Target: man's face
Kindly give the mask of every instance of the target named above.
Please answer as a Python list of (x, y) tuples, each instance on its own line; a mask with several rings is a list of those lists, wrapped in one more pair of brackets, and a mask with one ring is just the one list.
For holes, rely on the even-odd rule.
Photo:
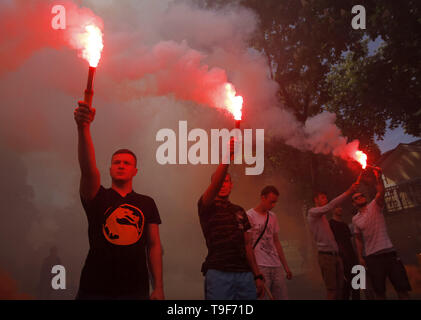
[(317, 195), (314, 199), (316, 206), (318, 207), (326, 205), (328, 202), (328, 200), (326, 194), (321, 193)]
[(110, 170), (110, 174), (112, 179), (118, 181), (129, 181), (137, 174), (138, 170), (135, 166), (135, 159), (131, 154), (121, 153), (122, 154), (117, 154), (112, 157)]
[(219, 191), (218, 196), (222, 198), (227, 197), (229, 196), (233, 185), (229, 174), (227, 174)]
[(263, 207), (264, 210), (267, 211), (272, 210), (275, 206), (278, 200), (278, 196), (271, 192), (269, 194), (261, 196), (261, 203)]
[(359, 208), (363, 207), (367, 204), (367, 200), (363, 193), (355, 193), (352, 197), (352, 202), (355, 207)]

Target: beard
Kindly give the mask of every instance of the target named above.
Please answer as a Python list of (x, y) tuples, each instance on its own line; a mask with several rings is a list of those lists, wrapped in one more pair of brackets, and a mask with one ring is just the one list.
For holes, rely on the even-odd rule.
[(357, 208), (361, 209), (362, 208), (366, 206), (367, 205), (367, 201), (363, 202), (365, 203), (355, 204)]

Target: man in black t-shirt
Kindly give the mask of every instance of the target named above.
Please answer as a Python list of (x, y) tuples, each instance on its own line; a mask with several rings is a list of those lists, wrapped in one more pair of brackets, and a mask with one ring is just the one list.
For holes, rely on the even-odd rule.
[[(251, 234), (245, 231), (251, 228), (246, 214), (243, 208), (230, 202), (229, 197), (232, 187), (231, 176), (227, 173), (228, 165), (221, 163), (211, 178), (211, 183), (198, 202), (198, 211), (200, 222), (208, 250), (208, 254), (202, 266), (202, 271), (205, 276), (205, 300), (252, 300), (264, 294), (264, 279), (257, 266), (251, 242)], [(231, 159), (233, 156), (233, 148), (231, 144)]]
[[(95, 109), (90, 108), (86, 103), (79, 101), (79, 107), (75, 109), (75, 119), (78, 130), (78, 157), (81, 170), (80, 197), (88, 219), (88, 232), (90, 249), (82, 271), (77, 299), (164, 299), (162, 275), (162, 251), (159, 233), (159, 226), (161, 222), (158, 210), (152, 198), (134, 192), (132, 186), (132, 179), (137, 173), (137, 159), (134, 153), (127, 149), (120, 149), (114, 153), (111, 160), (110, 175), (112, 179), (111, 188), (105, 189), (100, 182), (100, 175), (96, 165), (95, 153), (90, 131), (90, 125), (95, 115)], [(153, 291), (149, 297), (149, 284), (148, 265), (153, 278)]]
[(331, 229), (333, 233), (339, 249), (339, 253), (342, 259), (344, 268), (344, 277), (343, 294), (342, 299), (349, 300), (351, 294), (352, 300), (360, 300), (360, 294), (359, 290), (353, 289), (351, 285), (353, 275), (351, 271), (354, 265), (359, 265), (358, 260), (353, 246), (351, 241), (352, 237), (351, 231), (349, 227), (342, 219), (342, 215), (343, 211), (341, 207), (336, 207), (333, 211), (333, 215), (329, 222)]

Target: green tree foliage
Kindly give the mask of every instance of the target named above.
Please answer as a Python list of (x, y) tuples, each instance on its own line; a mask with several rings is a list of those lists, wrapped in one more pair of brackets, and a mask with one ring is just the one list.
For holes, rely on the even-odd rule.
[[(358, 128), (358, 131), (367, 133), (367, 137), (383, 137), (387, 127), (393, 129), (400, 125), (404, 128), (406, 133), (417, 136), (421, 136), (421, 9), (421, 1), (412, 1), (377, 0), (364, 2), (367, 12), (367, 27), (365, 35), (366, 39), (360, 41), (362, 49), (359, 53), (349, 52), (341, 58), (337, 65), (332, 66), (331, 74), (327, 78), (329, 93), (328, 108), (339, 115), (341, 125), (346, 132), (353, 136), (352, 128)], [(369, 40), (378, 42), (379, 47), (374, 53), (370, 53), (368, 46)]]
[[(392, 128), (402, 124), (408, 133), (420, 135), (419, 120), (413, 115), (421, 106), (419, 81), (421, 56), (420, 1), (366, 0), (359, 3), (349, 0), (205, 0), (208, 6), (224, 6), (230, 3), (240, 4), (253, 10), (259, 19), (259, 26), (251, 45), (265, 54), (273, 72), (271, 76), (279, 85), (279, 100), (303, 123), (310, 117), (326, 110), (336, 112), (337, 124), (347, 138), (360, 140), (360, 146), (368, 155), (372, 164), (381, 154), (374, 141), (375, 137), (382, 138), (388, 125)], [(359, 168), (349, 168), (349, 164), (333, 157), (302, 152), (285, 145), (282, 141), (272, 140), (266, 148), (267, 164), (272, 164), (274, 170), (290, 177), (291, 183), (299, 184), (304, 194), (308, 195), (311, 189), (337, 190), (339, 185), (350, 185)], [(354, 15), (351, 10), (356, 3), (366, 7), (367, 21), (367, 30), (354, 30), (350, 24)], [(382, 47), (373, 56), (368, 49), (369, 42), (380, 38), (384, 41)]]

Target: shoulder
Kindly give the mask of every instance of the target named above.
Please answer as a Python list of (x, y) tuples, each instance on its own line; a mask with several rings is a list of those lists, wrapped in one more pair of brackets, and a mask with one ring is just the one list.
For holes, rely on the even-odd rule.
[(144, 210), (151, 213), (155, 214), (158, 210), (155, 202), (153, 198), (149, 196), (143, 194), (139, 194), (134, 192), (133, 196), (131, 197), (131, 201), (133, 201), (135, 205)]
[(141, 201), (147, 203), (155, 203), (154, 199), (152, 197), (142, 194), (141, 194), (134, 192), (134, 198), (135, 196), (136, 200)]
[(374, 211), (381, 211), (382, 209), (382, 208), (377, 202), (375, 198), (368, 204), (368, 209)]
[(80, 194), (80, 198), (83, 205), (84, 206), (90, 205), (99, 204), (107, 198), (107, 195), (109, 195), (111, 191), (111, 188), (104, 188), (101, 184), (97, 192), (93, 198), (91, 199), (86, 199), (82, 197), (82, 194)]
[(248, 215), (246, 216), (253, 217), (255, 214), (255, 212), (254, 208), (249, 208), (251, 209), (247, 210), (246, 214)]
[(230, 207), (230, 209), (233, 211), (237, 212), (240, 211), (244, 213), (245, 215), (246, 213), (243, 207), (239, 206), (240, 205), (232, 204), (231, 202)]
[(269, 220), (273, 221), (273, 222), (277, 223), (277, 218), (275, 213), (271, 211), (269, 211)]
[(352, 219), (352, 224), (357, 227), (359, 227), (359, 226), (361, 223), (361, 218), (362, 216), (360, 212), (359, 212), (353, 216)]

